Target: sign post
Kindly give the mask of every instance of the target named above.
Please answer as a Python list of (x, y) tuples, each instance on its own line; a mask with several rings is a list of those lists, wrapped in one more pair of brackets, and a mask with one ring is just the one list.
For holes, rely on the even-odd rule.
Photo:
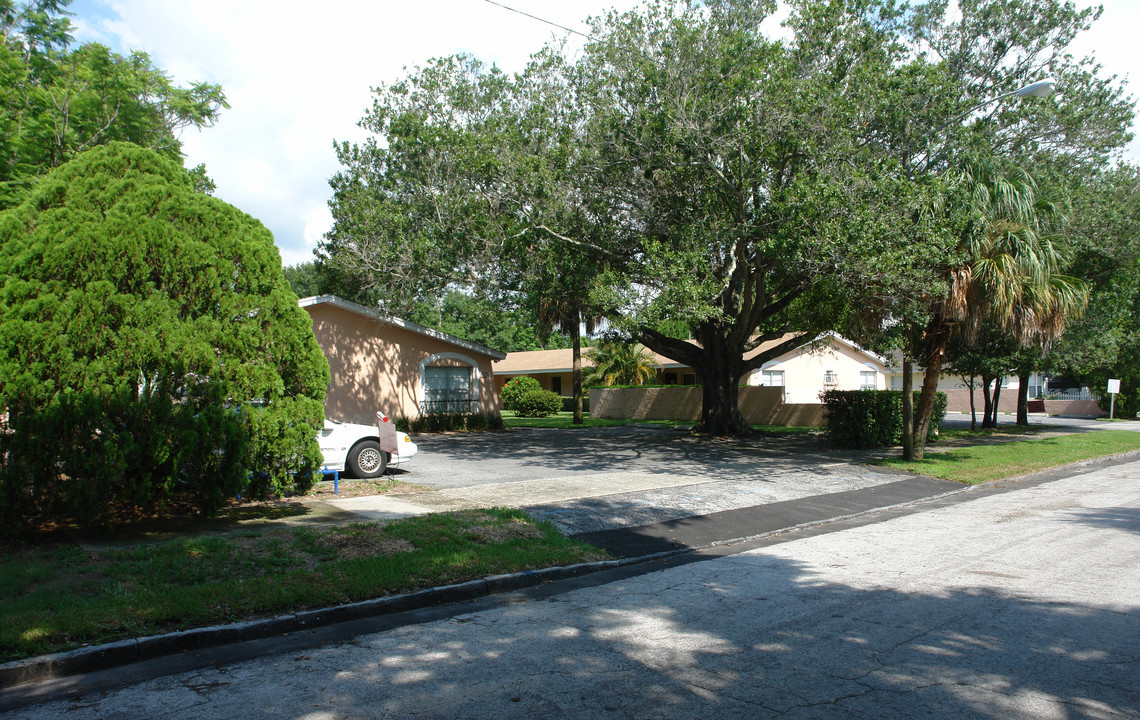
[(1109, 379), (1107, 385), (1107, 390), (1110, 395), (1110, 421), (1114, 419), (1114, 406), (1115, 394), (1120, 392), (1120, 379)]

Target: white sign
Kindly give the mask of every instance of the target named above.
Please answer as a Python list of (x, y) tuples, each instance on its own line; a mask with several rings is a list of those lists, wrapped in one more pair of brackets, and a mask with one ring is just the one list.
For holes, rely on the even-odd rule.
[(1115, 394), (1120, 392), (1120, 379), (1109, 379), (1107, 386), (1107, 392), (1110, 394)]

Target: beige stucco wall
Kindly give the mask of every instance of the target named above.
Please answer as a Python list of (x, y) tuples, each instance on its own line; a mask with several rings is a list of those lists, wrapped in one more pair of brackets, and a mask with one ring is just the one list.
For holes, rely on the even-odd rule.
[(493, 377), (491, 358), (445, 341), (371, 319), (326, 303), (305, 306), (312, 318), (314, 333), (329, 363), (331, 379), (325, 403), (325, 416), (334, 421), (375, 423), (375, 413), (380, 410), (393, 417), (418, 417), (422, 394), (421, 363), (434, 356), (443, 356), (430, 364), (447, 364), (463, 355), (478, 371), (477, 389), (480, 412), (496, 412), (500, 408)]
[[(590, 415), (596, 418), (626, 418), (644, 420), (676, 420), (696, 422), (700, 416), (703, 391), (701, 387), (678, 386), (649, 388), (596, 388), (590, 390)], [(739, 407), (747, 422), (754, 424), (791, 425), (822, 427), (824, 423), (822, 404), (784, 403), (782, 389), (778, 387), (740, 387)]]
[(815, 348), (810, 346), (798, 349), (764, 365), (747, 376), (746, 384), (759, 386), (762, 381), (762, 372), (766, 370), (784, 370), (784, 399), (787, 404), (820, 404), (819, 394), (824, 388), (825, 373), (830, 370), (835, 373), (837, 383), (826, 389), (853, 390), (862, 388), (861, 371), (875, 371), (876, 389), (887, 388), (883, 365), (842, 343), (832, 340), (826, 344)]

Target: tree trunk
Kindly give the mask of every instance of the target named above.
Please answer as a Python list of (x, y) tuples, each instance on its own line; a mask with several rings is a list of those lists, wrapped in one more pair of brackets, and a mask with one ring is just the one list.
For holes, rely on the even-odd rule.
[(914, 432), (914, 460), (922, 460), (933, 413), (938, 381), (942, 371), (943, 360), (950, 336), (950, 328), (937, 317), (931, 320), (926, 333), (929, 351), (925, 360), (926, 366), (919, 403), (916, 413), (917, 420)]
[(995, 384), (992, 407), (993, 414), (991, 427), (996, 428), (998, 427), (998, 423), (997, 419), (1001, 389), (1001, 385), (1002, 377), (995, 378)]
[(914, 460), (922, 460), (932, 417), (938, 382), (941, 372), (941, 353), (935, 362), (928, 361), (923, 380), (919, 403), (916, 413), (917, 421), (913, 432)]
[(1016, 424), (1024, 427), (1028, 427), (1028, 409), (1027, 411), (1028, 397), (1029, 374), (1019, 374), (1019, 383), (1017, 407), (1017, 415)]
[(583, 398), (581, 352), (580, 324), (576, 316), (570, 331), (572, 342), (572, 371), (573, 415), (573, 424), (584, 424), (583, 409)]
[(739, 381), (737, 377), (719, 374), (710, 375), (706, 372), (703, 387), (703, 399), (701, 419), (698, 430), (716, 436), (745, 436), (751, 434), (751, 427), (744, 419), (739, 409)]
[(994, 378), (984, 375), (982, 376), (982, 386), (984, 405), (982, 427), (983, 429), (993, 427), (992, 398), (990, 391), (990, 384)]
[(702, 378), (702, 409), (698, 431), (716, 436), (746, 436), (751, 434), (751, 427), (744, 419), (739, 409), (739, 383), (743, 370), (743, 347), (729, 347), (729, 343), (713, 327), (707, 332), (697, 332), (697, 338), (703, 349), (699, 371)]
[(976, 431), (977, 429), (976, 409), (975, 400), (975, 382), (976, 376), (971, 375), (968, 382), (970, 402), (971, 420), (971, 431)]
[(914, 460), (913, 423), (914, 414), (913, 399), (913, 369), (912, 362), (904, 355), (902, 367), (903, 376), (902, 391), (902, 425), (903, 459), (909, 461)]

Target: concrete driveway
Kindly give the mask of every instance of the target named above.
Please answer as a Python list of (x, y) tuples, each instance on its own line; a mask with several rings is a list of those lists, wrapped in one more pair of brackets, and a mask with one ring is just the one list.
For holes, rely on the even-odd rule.
[[(417, 438), (421, 451), (400, 478), (432, 488), (431, 492), (333, 501), (335, 507), (372, 519), (470, 507), (504, 506), (524, 508), (536, 518), (548, 520), (570, 535), (648, 525), (819, 496), (829, 496), (891, 485), (910, 474), (860, 464), (868, 457), (895, 454), (893, 449), (871, 452), (842, 452), (824, 448), (816, 435), (789, 435), (719, 440), (693, 437), (684, 432), (653, 427), (621, 427), (568, 430), (515, 429), (502, 433), (426, 435)], [(1109, 428), (1140, 429), (1140, 422), (1113, 423), (1057, 418), (1039, 418), (1044, 429), (1055, 432), (1083, 432)], [(951, 415), (947, 425), (952, 427), (970, 423), (964, 416)]]
[(421, 452), (407, 467), (409, 473), (404, 479), (439, 489), (621, 471), (701, 477), (757, 474), (757, 463), (787, 460), (791, 457), (814, 463), (824, 456), (814, 436), (795, 435), (720, 441), (694, 438), (684, 431), (637, 427), (613, 427), (566, 430), (520, 428), (497, 433), (422, 435), (415, 438)]
[(524, 508), (534, 516), (551, 521), (569, 535), (643, 525), (814, 496), (858, 490), (898, 481), (899, 472), (850, 463), (853, 458), (866, 458), (868, 453), (844, 453), (824, 449), (816, 435), (793, 435), (720, 440), (695, 437), (681, 431), (634, 427), (569, 430), (517, 429), (502, 433), (427, 435), (416, 438), (421, 451), (400, 478), (432, 488), (430, 492), (336, 500), (334, 506), (370, 518), (474, 507), (503, 506)]

